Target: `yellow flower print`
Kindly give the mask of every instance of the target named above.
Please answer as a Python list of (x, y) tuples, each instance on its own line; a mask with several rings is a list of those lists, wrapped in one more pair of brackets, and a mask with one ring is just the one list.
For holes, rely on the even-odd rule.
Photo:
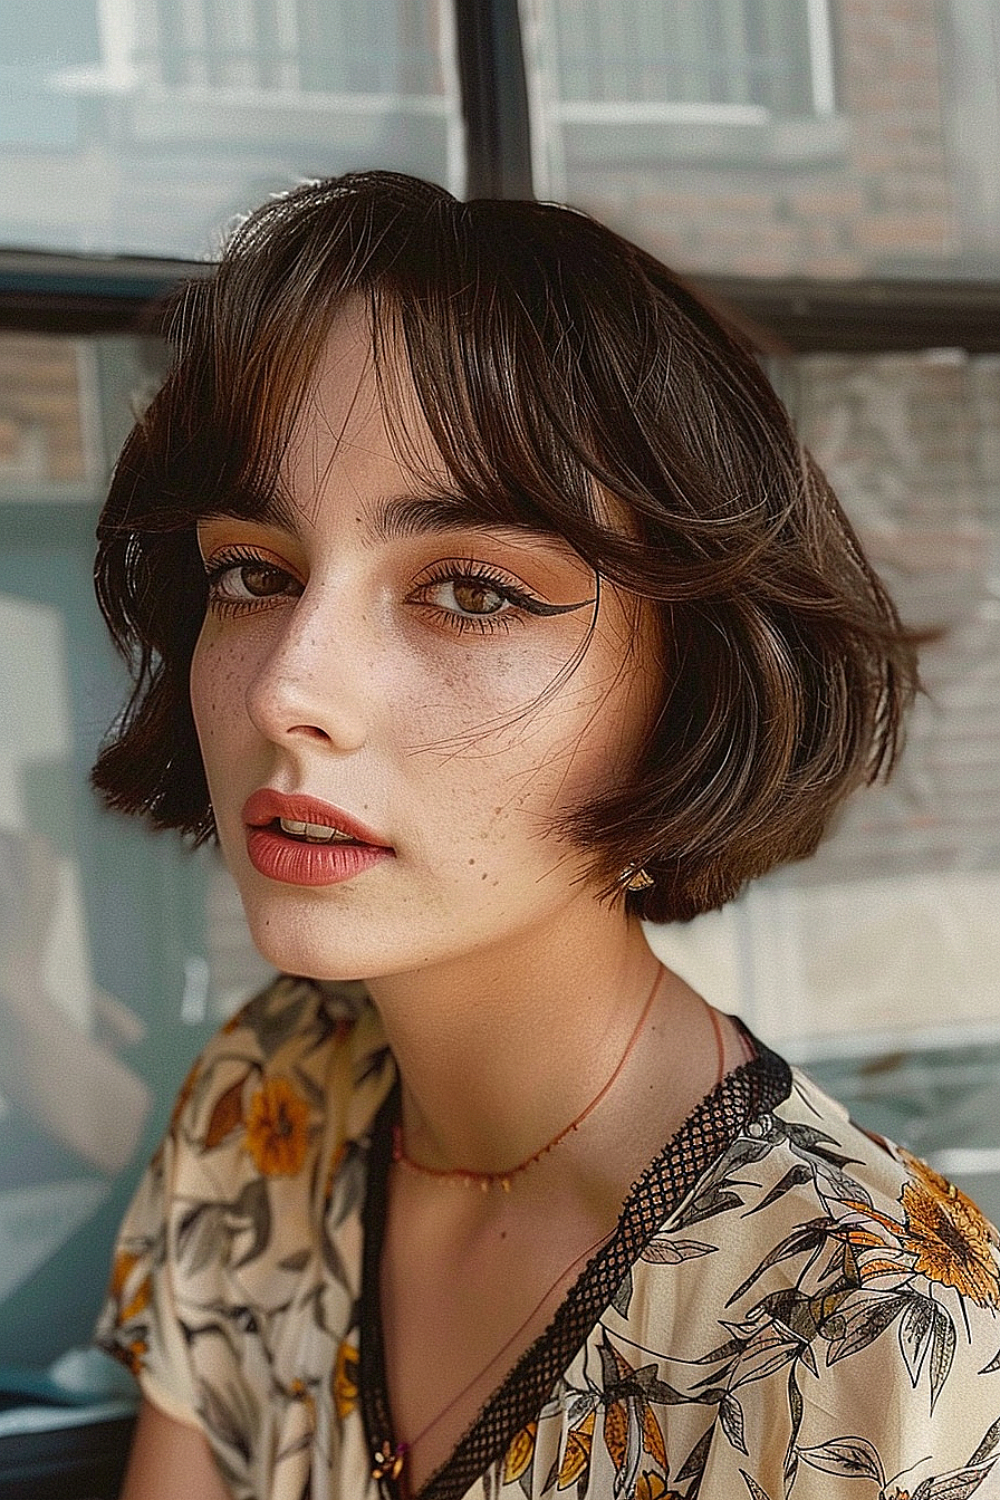
[(604, 1442), (617, 1470), (621, 1472), (626, 1463), (628, 1450), (628, 1437), (629, 1415), (628, 1408), (623, 1400), (615, 1400), (608, 1405), (605, 1411), (603, 1427)]
[(148, 1345), (145, 1339), (137, 1337), (130, 1340), (124, 1351), (120, 1349), (116, 1351), (119, 1357), (133, 1376), (137, 1377), (142, 1373), (145, 1363), (145, 1357), (148, 1351)]
[(664, 1439), (658, 1420), (649, 1405), (644, 1405), (642, 1413), (643, 1429), (643, 1448), (665, 1472), (668, 1466)]
[(357, 1404), (358, 1390), (359, 1352), (356, 1346), (344, 1339), (339, 1346), (333, 1375), (332, 1386), (335, 1407), (338, 1418), (342, 1421), (348, 1417)]
[(132, 1270), (139, 1261), (139, 1257), (125, 1250), (119, 1250), (115, 1256), (113, 1264), (109, 1287), (110, 1294), (116, 1299), (120, 1298), (122, 1292)]
[(537, 1422), (531, 1421), (514, 1436), (504, 1457), (502, 1483), (506, 1485), (516, 1481), (527, 1471), (533, 1459), (537, 1429)]
[(126, 1297), (126, 1287), (136, 1266), (140, 1263), (141, 1258), (121, 1249), (115, 1256), (109, 1288), (110, 1294), (118, 1306), (117, 1319), (119, 1326), (126, 1324), (141, 1313), (148, 1306), (151, 1296), (151, 1280), (148, 1273), (141, 1281)]
[(916, 1269), (932, 1281), (952, 1287), (981, 1306), (1000, 1306), (1000, 1278), (993, 1252), (991, 1227), (975, 1204), (963, 1193), (921, 1161), (903, 1153), (912, 1180), (903, 1188), (901, 1198), (906, 1224), (905, 1248), (916, 1257)]
[(679, 1492), (673, 1489), (668, 1489), (666, 1482), (662, 1476), (652, 1471), (644, 1471), (637, 1480), (635, 1490), (635, 1500), (683, 1500)]
[(168, 1133), (175, 1130), (190, 1098), (200, 1072), (200, 1060), (196, 1060), (188, 1072), (175, 1099), (168, 1127)]
[(304, 1161), (309, 1137), (309, 1107), (286, 1078), (278, 1076), (267, 1080), (252, 1096), (247, 1114), (244, 1144), (259, 1170), (266, 1176), (293, 1176), (300, 1170)]
[(291, 1401), (299, 1404), (308, 1414), (310, 1425), (310, 1431), (315, 1429), (315, 1399), (309, 1386), (301, 1378), (295, 1378), (288, 1388), (288, 1395)]
[(249, 1070), (227, 1088), (214, 1102), (204, 1137), (204, 1146), (206, 1150), (214, 1149), (244, 1123), (243, 1110), (243, 1093), (246, 1082), (251, 1075)]
[(562, 1463), (558, 1474), (557, 1485), (558, 1490), (564, 1490), (574, 1483), (589, 1465), (597, 1411), (592, 1410), (578, 1425), (569, 1431)]

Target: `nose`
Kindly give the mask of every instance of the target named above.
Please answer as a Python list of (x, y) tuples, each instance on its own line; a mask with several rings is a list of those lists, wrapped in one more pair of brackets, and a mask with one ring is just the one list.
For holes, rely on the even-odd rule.
[(308, 739), (317, 740), (342, 753), (358, 750), (369, 735), (366, 686), (372, 676), (366, 654), (357, 648), (358, 633), (350, 629), (345, 609), (336, 607), (333, 600), (320, 594), (311, 597), (308, 588), (292, 608), (275, 610), (275, 619), (266, 650), (246, 686), (246, 707), (252, 723), (263, 736), (277, 744)]

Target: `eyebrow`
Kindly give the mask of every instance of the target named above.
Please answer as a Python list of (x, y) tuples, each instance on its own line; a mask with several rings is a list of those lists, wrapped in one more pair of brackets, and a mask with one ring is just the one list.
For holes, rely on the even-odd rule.
[[(571, 546), (558, 531), (544, 527), (516, 514), (490, 513), (486, 506), (459, 492), (449, 491), (437, 494), (405, 495), (364, 504), (362, 514), (369, 527), (373, 544), (404, 540), (427, 535), (445, 535), (472, 529), (488, 533), (507, 532), (541, 539), (555, 546)], [(250, 516), (240, 503), (224, 504), (200, 519), (208, 519), (209, 514), (256, 522), (290, 532), (297, 530), (295, 510), (288, 498), (278, 490), (263, 498)]]
[(450, 493), (438, 495), (404, 496), (381, 502), (371, 508), (369, 519), (374, 539), (383, 542), (406, 539), (426, 534), (444, 534), (471, 529), (487, 531), (504, 530), (539, 536), (550, 536), (556, 542), (564, 540), (555, 532), (550, 533), (520, 517), (498, 514), (491, 516), (481, 503), (475, 502), (463, 495)]
[[(459, 495), (403, 496), (385, 501), (363, 502), (358, 520), (364, 519), (370, 527), (373, 540), (387, 542), (429, 533), (443, 533), (471, 527), (487, 527), (491, 524), (484, 516), (483, 510)], [(198, 520), (217, 516), (249, 521), (294, 533), (299, 523), (294, 502), (279, 487), (257, 499), (249, 509), (245, 498), (239, 494), (205, 512)], [(498, 521), (493, 524), (509, 526), (514, 523)]]

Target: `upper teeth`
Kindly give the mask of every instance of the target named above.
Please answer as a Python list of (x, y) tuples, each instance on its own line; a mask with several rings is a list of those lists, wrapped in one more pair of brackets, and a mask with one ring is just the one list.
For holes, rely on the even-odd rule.
[(354, 842), (350, 835), (330, 826), (283, 818), (279, 818), (280, 828), (288, 834), (316, 842), (329, 842), (333, 841)]

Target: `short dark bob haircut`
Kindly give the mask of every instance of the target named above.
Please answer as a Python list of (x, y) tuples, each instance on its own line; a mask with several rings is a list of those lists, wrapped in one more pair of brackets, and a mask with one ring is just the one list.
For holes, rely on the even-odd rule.
[(263, 515), (280, 495), (280, 467), (290, 433), (335, 315), (349, 297), (367, 304), (377, 371), (385, 382), (390, 347), (405, 350), (420, 406), (456, 488), (482, 522), (560, 534), (604, 580), (652, 604), (660, 619), (664, 678), (658, 718), (635, 765), (622, 766), (610, 794), (570, 815), (562, 831), (588, 854), (605, 896), (622, 891), (629, 868), (644, 867), (655, 884), (626, 898), (629, 909), (653, 920), (687, 919), (727, 902), (753, 877), (812, 852), (846, 794), (890, 768), (899, 749), (902, 715), (917, 685), (914, 645), (824, 478), (796, 440), (786, 413), (742, 337), (721, 324), (663, 264), (579, 211), (537, 202), (459, 201), (438, 187), (398, 174), (373, 171), (307, 184), (263, 205), (236, 228), (216, 269), (182, 290), (172, 320), (173, 361), (164, 384), (125, 442), (100, 524), (96, 580), (99, 603), (134, 676), (133, 696), (97, 762), (93, 780), (109, 804), (205, 841), (215, 828), (189, 700), (189, 665), (205, 607), (205, 580), (196, 549), (195, 522), (208, 514)]

